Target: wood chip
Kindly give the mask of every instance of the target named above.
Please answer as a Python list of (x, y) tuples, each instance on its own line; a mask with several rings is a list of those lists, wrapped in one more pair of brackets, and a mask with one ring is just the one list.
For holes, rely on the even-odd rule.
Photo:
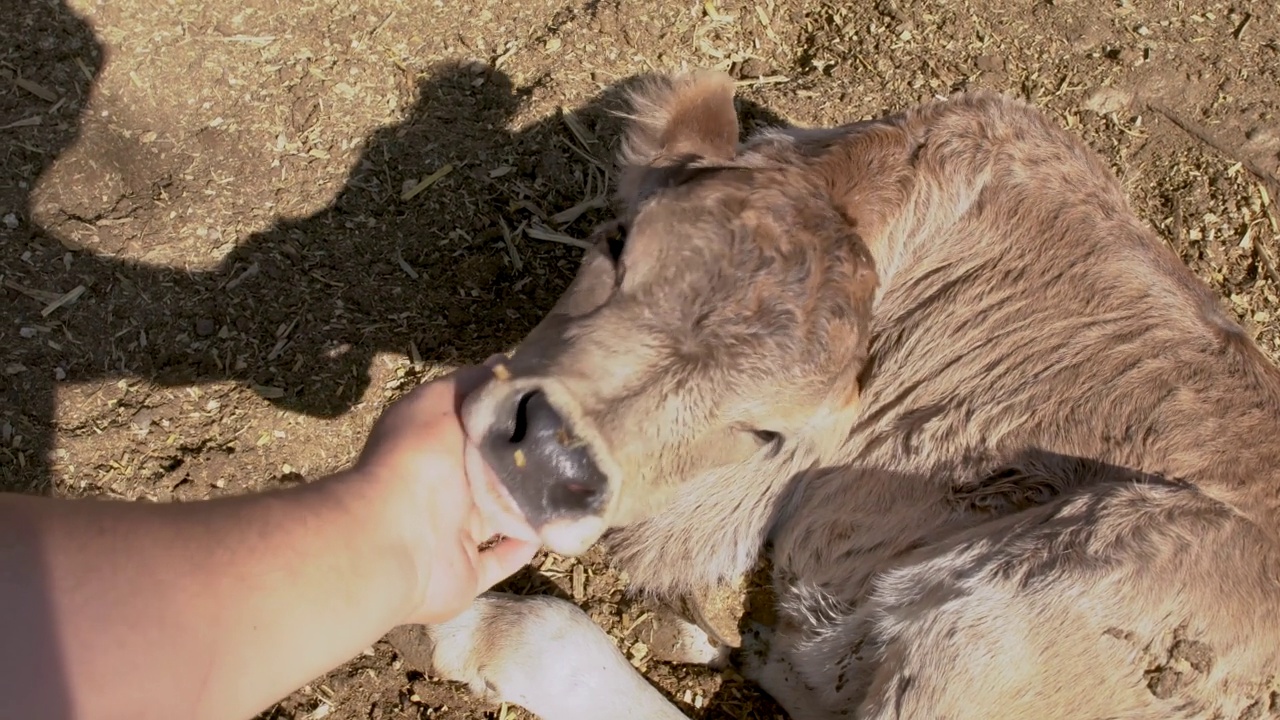
[(601, 179), (599, 171), (592, 167), (587, 177), (586, 199), (575, 205), (554, 215), (550, 218), (551, 222), (563, 227), (573, 222), (585, 212), (592, 209), (608, 207), (608, 177)]
[(580, 562), (574, 565), (572, 572), (572, 595), (574, 600), (580, 602), (585, 598), (585, 568)]
[(284, 389), (272, 386), (268, 386), (253, 384), (252, 389), (255, 393), (265, 399), (276, 399), (284, 396), (285, 392)]
[(608, 203), (606, 197), (599, 196), (594, 198), (590, 198), (552, 216), (550, 219), (557, 224), (564, 225), (571, 223), (588, 210), (607, 207)]
[(1278, 270), (1274, 260), (1262, 242), (1254, 243), (1253, 248), (1260, 262), (1268, 276), (1278, 289), (1280, 287), (1280, 270)]
[(736, 16), (720, 12), (716, 6), (713, 0), (705, 0), (704, 5), (704, 9), (708, 18), (716, 22), (725, 23), (732, 23)]
[(239, 34), (220, 38), (220, 39), (226, 42), (245, 44), (261, 47), (268, 45), (276, 40), (276, 36), (256, 36)]
[(1256, 221), (1248, 225), (1244, 234), (1238, 244), (1238, 248), (1244, 250), (1251, 250), (1253, 246), (1253, 237), (1255, 225), (1260, 221)]
[(651, 612), (646, 611), (633, 621), (624, 631), (623, 635), (630, 635), (635, 629), (637, 627), (652, 616)]
[(637, 641), (631, 648), (629, 652), (632, 658), (637, 661), (643, 660), (649, 653), (649, 648), (645, 643)]
[(59, 297), (55, 300), (47, 305), (41, 312), (42, 317), (46, 317), (62, 307), (75, 302), (87, 289), (84, 285), (78, 285), (74, 289)]
[(403, 258), (399, 250), (397, 250), (396, 259), (398, 265), (412, 280), (418, 280), (420, 276)]
[(410, 200), (445, 176), (452, 172), (453, 168), (452, 164), (447, 164), (438, 170), (425, 178), (401, 194), (401, 198), (404, 202)]
[(500, 227), (503, 234), (505, 244), (515, 272), (520, 273), (523, 267), (523, 262), (514, 243), (514, 238), (522, 232), (528, 221), (521, 223), (514, 233), (509, 229), (505, 221), (501, 218), (499, 218)]
[(546, 214), (543, 210), (533, 203), (526, 199), (521, 199), (511, 205), (511, 210), (522, 209), (526, 210), (542, 221), (546, 219)]
[(48, 304), (58, 301), (62, 296), (61, 294), (44, 291), (23, 286), (11, 280), (5, 279), (3, 285), (7, 287), (38, 301), (43, 303)]
[(348, 287), (346, 284), (327, 278), (315, 271), (310, 271), (310, 276), (323, 283), (333, 287), (342, 288)]
[(14, 81), (16, 85), (26, 91), (48, 102), (56, 102), (58, 99), (58, 95), (45, 87), (33, 81), (19, 78)]
[(254, 262), (242, 274), (228, 282), (223, 288), (229, 290), (234, 289), (248, 279), (257, 275), (260, 270), (258, 263)]
[(519, 48), (520, 44), (519, 41), (510, 41), (506, 50), (494, 60), (493, 67), (495, 70), (500, 69), (503, 64), (512, 57)]
[(608, 164), (603, 161), (592, 153), (579, 147), (577, 143), (571, 142), (566, 142), (567, 146), (574, 152), (600, 170), (607, 172), (609, 168)]
[(1264, 184), (1257, 184), (1256, 187), (1259, 193), (1262, 205), (1267, 216), (1271, 231), (1273, 236), (1280, 235), (1280, 222), (1277, 221), (1276, 213), (1274, 211), (1274, 203)]
[(597, 143), (596, 138), (576, 116), (562, 107), (561, 110), (563, 121), (568, 128), (575, 137), (584, 147), (589, 149)]
[(580, 248), (585, 250), (593, 248), (591, 243), (571, 237), (562, 233), (557, 232), (539, 224), (534, 223), (530, 225), (526, 232), (527, 235), (533, 239), (556, 242)]
[(93, 82), (94, 78), (94, 74), (82, 59), (76, 56), (75, 61), (84, 76), (89, 82)]
[(743, 80), (735, 81), (735, 87), (746, 87), (762, 85), (785, 83), (790, 81), (789, 76), (777, 75), (765, 76)]
[(0, 127), (0, 130), (24, 127), (40, 126), (43, 118), (39, 115), (35, 115), (30, 117), (19, 120)]
[(268, 354), (267, 359), (269, 361), (273, 361), (279, 357), (288, 344), (288, 338), (280, 338)]

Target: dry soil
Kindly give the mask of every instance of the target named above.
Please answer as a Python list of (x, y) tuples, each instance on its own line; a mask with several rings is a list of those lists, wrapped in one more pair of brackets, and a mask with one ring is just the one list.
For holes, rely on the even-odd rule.
[[(607, 115), (622, 85), (639, 74), (685, 67), (721, 67), (738, 77), (746, 130), (762, 123), (828, 124), (866, 118), (965, 88), (990, 87), (1030, 99), (1109, 159), (1139, 211), (1276, 358), (1280, 351), (1277, 191), (1280, 139), (1280, 22), (1272, 2), (1081, 0), (854, 1), (422, 0), (214, 0), (14, 0), (0, 21), (0, 489), (33, 493), (171, 501), (233, 494), (313, 479), (350, 461), (379, 410), (416, 383), (514, 345), (571, 279), (581, 249), (569, 243), (604, 218), (618, 124)], [(741, 679), (652, 661), (635, 641), (640, 613), (602, 556), (576, 561), (544, 556), (508, 586), (520, 592), (557, 592), (587, 608), (652, 680), (696, 718), (774, 718), (781, 711)], [(382, 642), (264, 712), (262, 718), (522, 718), (521, 710), (480, 706), (457, 687), (430, 681)]]

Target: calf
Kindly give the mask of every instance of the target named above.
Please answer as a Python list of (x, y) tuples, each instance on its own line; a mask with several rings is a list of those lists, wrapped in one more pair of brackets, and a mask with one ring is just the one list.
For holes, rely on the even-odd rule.
[[(796, 718), (1254, 718), (1280, 710), (1274, 675), (1280, 668), (1280, 475), (1280, 374), (1213, 297), (1129, 208), (1120, 186), (1094, 152), (1023, 103), (989, 93), (964, 94), (888, 117), (831, 129), (773, 129), (739, 144), (731, 81), (716, 73), (656, 79), (636, 93), (621, 159), (620, 218), (600, 232), (573, 285), (493, 382), (467, 400), (463, 420), (502, 479), (491, 501), (517, 504), (555, 551), (576, 555), (602, 537), (638, 589), (671, 602), (691, 604), (746, 574), (768, 547), (777, 621), (745, 633), (739, 664)], [(679, 718), (681, 713), (642, 678), (582, 612), (564, 601), (489, 594), (455, 622), (432, 628), (435, 672), (547, 718)]]

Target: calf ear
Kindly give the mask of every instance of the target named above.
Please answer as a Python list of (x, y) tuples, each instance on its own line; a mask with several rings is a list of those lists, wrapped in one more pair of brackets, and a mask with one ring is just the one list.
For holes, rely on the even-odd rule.
[(682, 75), (661, 77), (649, 80), (628, 94), (630, 108), (621, 114), (630, 122), (623, 137), (620, 155), (621, 175), (619, 183), (620, 196), (629, 204), (635, 202), (663, 170), (698, 161), (728, 162), (736, 156), (740, 126), (733, 103), (734, 85), (730, 76), (722, 72), (702, 71)]

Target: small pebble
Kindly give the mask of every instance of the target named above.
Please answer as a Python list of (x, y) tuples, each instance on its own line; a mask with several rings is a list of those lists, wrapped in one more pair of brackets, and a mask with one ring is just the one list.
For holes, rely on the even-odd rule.
[(1091, 94), (1089, 98), (1084, 101), (1084, 108), (1101, 115), (1123, 111), (1133, 102), (1133, 94), (1125, 90), (1113, 87), (1103, 87)]
[(771, 68), (763, 61), (757, 58), (749, 58), (741, 65), (739, 73), (739, 78), (755, 78), (764, 77), (771, 74)]
[(987, 73), (999, 72), (1004, 69), (1004, 59), (996, 55), (983, 55), (977, 58), (976, 62), (977, 68)]
[(10, 229), (15, 229), (19, 226), (20, 222), (15, 213), (9, 213), (3, 216), (3, 224)]
[(216, 324), (212, 319), (206, 318), (201, 318), (196, 321), (195, 328), (196, 334), (201, 337), (208, 337), (214, 334), (216, 330)]
[(432, 687), (429, 681), (422, 678), (412, 681), (411, 688), (411, 698), (416, 702), (423, 702), (422, 697), (431, 695), (432, 691)]
[(1270, 144), (1280, 139), (1280, 133), (1276, 128), (1264, 126), (1256, 126), (1249, 128), (1246, 132), (1246, 138), (1250, 143), (1257, 144)]

